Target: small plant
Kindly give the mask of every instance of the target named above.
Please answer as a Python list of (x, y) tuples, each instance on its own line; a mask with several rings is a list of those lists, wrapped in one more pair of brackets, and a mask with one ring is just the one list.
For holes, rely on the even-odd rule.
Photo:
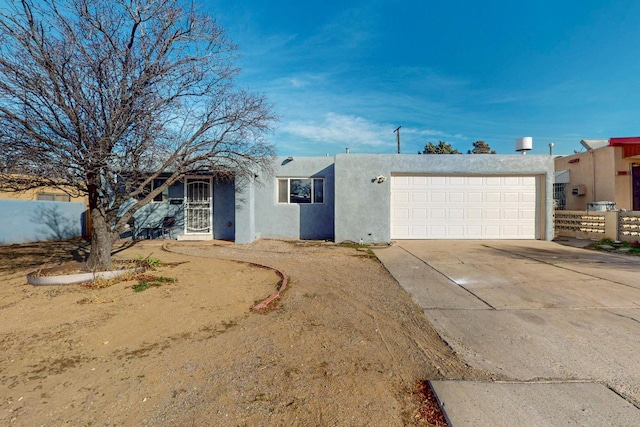
[(162, 266), (164, 263), (158, 259), (151, 257), (150, 253), (147, 257), (143, 257), (142, 255), (138, 255), (137, 260), (138, 263), (149, 268), (156, 268)]
[(160, 284), (159, 283), (143, 281), (141, 281), (134, 285), (132, 287), (135, 293), (136, 292), (140, 292), (145, 290), (153, 286), (160, 286)]
[(636, 255), (640, 255), (640, 242), (636, 241), (633, 242), (617, 241), (607, 238), (605, 238), (588, 245), (587, 248), (601, 251), (610, 252), (624, 252), (628, 254)]
[(132, 286), (133, 292), (140, 292), (150, 288), (151, 287), (158, 287), (162, 285), (160, 284), (167, 283), (175, 283), (177, 279), (166, 277), (156, 277), (148, 275), (138, 277), (138, 283)]

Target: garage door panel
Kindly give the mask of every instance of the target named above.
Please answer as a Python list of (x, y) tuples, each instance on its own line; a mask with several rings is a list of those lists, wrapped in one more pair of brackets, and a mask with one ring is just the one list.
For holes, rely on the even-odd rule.
[(498, 225), (489, 225), (484, 227), (484, 233), (483, 237), (488, 238), (499, 238), (500, 236), (501, 227)]
[(445, 186), (446, 184), (446, 178), (443, 176), (438, 176), (436, 177), (429, 177), (428, 180), (428, 184), (432, 186)]
[(427, 193), (425, 192), (414, 192), (416, 193), (412, 193), (411, 200), (412, 202), (417, 203), (423, 203), (427, 201), (428, 200)]
[(447, 219), (446, 210), (441, 208), (439, 209), (435, 208), (437, 209), (429, 209), (429, 218), (433, 219), (442, 220)]
[(468, 208), (466, 211), (466, 216), (468, 219), (475, 220), (481, 220), (482, 218), (482, 209), (472, 208)]
[(433, 203), (444, 203), (446, 202), (446, 198), (447, 196), (445, 192), (434, 192), (430, 194), (429, 200)]
[(395, 239), (458, 239), (471, 238), (476, 239), (535, 238), (536, 205), (537, 197), (536, 178), (532, 176), (519, 177), (481, 176), (391, 176), (392, 199), (391, 237)]
[(423, 186), (428, 184), (428, 178), (426, 177), (419, 177), (415, 176), (417, 177), (412, 177), (411, 182), (411, 184), (419, 186)]
[(464, 226), (462, 225), (450, 225), (447, 227), (447, 231), (448, 235), (455, 236), (460, 236), (464, 235)]
[(507, 220), (517, 220), (521, 219), (520, 211), (517, 209), (504, 209), (502, 210), (503, 214), (502, 219)]
[(449, 216), (448, 214), (449, 219), (464, 219), (465, 215), (464, 209), (460, 209), (462, 208), (458, 209), (449, 209)]
[(479, 192), (468, 192), (467, 195), (467, 201), (470, 203), (478, 203), (482, 202), (483, 198), (483, 193)]
[(394, 177), (394, 182), (395, 180), (397, 186), (408, 186), (410, 177), (404, 176), (396, 176), (398, 177)]
[(465, 178), (463, 177), (449, 177), (449, 180), (448, 185), (451, 187), (462, 187), (466, 185), (465, 182)]
[(501, 218), (501, 213), (500, 209), (492, 208), (488, 208), (490, 209), (485, 209), (484, 212), (483, 219), (486, 220), (500, 220)]
[(499, 192), (492, 191), (490, 192), (485, 193), (485, 202), (491, 203), (495, 203), (499, 204), (501, 201), (501, 193)]
[(503, 193), (503, 202), (508, 203), (519, 203), (520, 201), (520, 194), (516, 192), (511, 192), (507, 193)]
[(522, 226), (520, 233), (520, 234), (529, 235), (535, 235), (535, 227), (533, 226)]
[(426, 219), (427, 217), (427, 209), (412, 209), (411, 213), (413, 219)]
[(482, 236), (482, 227), (480, 226), (468, 226), (466, 229), (466, 235), (470, 238), (481, 238)]
[(403, 203), (401, 202), (407, 203), (409, 202), (409, 198), (410, 196), (409, 192), (405, 191), (398, 191), (394, 193), (393, 197), (393, 201), (399, 203)]
[(405, 209), (395, 208), (394, 210), (393, 208), (393, 213), (394, 217), (398, 220), (407, 219), (409, 219), (409, 209)]

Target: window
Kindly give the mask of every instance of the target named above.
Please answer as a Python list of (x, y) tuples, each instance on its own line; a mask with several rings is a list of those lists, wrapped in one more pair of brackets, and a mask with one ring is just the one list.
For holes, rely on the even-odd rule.
[(278, 178), (278, 203), (315, 204), (319, 204), (324, 203), (324, 178)]
[(566, 183), (553, 183), (554, 196), (553, 194), (554, 202), (554, 208), (557, 210), (566, 210)]
[[(167, 203), (167, 202), (169, 198), (169, 188), (167, 187), (159, 194), (154, 197), (153, 202), (156, 203)], [(162, 185), (166, 182), (166, 179), (154, 179), (153, 182), (152, 190)]]
[(66, 202), (70, 202), (70, 196), (66, 194), (48, 193), (41, 193), (37, 194), (36, 199), (40, 201), (51, 201)]

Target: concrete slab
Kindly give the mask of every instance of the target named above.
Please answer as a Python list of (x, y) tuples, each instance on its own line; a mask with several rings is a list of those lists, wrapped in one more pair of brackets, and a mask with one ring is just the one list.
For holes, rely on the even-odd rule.
[[(376, 252), (385, 266), (424, 310), (425, 315), (452, 349), (471, 365), (527, 386), (532, 382), (553, 382), (565, 386), (541, 392), (525, 387), (506, 391), (486, 385), (474, 385), (467, 389), (455, 389), (459, 400), (448, 398), (447, 412), (460, 405), (489, 418), (478, 418), (466, 425), (536, 425), (536, 414), (541, 414), (539, 425), (575, 424), (590, 425), (640, 425), (640, 320), (640, 257), (591, 251), (542, 241), (400, 241), (387, 252)], [(485, 396), (479, 403), (465, 404), (466, 391)], [(604, 384), (597, 389), (576, 387), (575, 381)], [(500, 414), (506, 406), (516, 411), (505, 418)], [(586, 406), (573, 408), (574, 403), (589, 402)], [(468, 387), (461, 383), (455, 387)]]
[(471, 365), (515, 380), (528, 381), (541, 379), (552, 380), (594, 380), (608, 384), (624, 395), (640, 403), (640, 341), (640, 323), (636, 320), (640, 315), (640, 309), (628, 310), (618, 310), (614, 313), (604, 310), (573, 310), (554, 309), (550, 310), (489, 310), (479, 311), (457, 310), (425, 310), (425, 315), (448, 344)]
[(601, 384), (585, 383), (485, 383), (453, 381), (433, 381), (432, 385), (452, 426), (458, 427), (471, 426), (539, 426), (562, 425), (597, 426), (625, 426), (638, 425), (640, 418), (640, 410)]
[[(518, 308), (640, 308), (640, 281), (637, 276), (640, 271), (640, 259), (627, 259), (633, 257), (605, 254), (561, 246), (550, 242), (532, 241), (528, 243), (521, 242), (471, 241), (438, 242), (438, 244), (428, 244), (418, 241), (401, 241), (401, 247), (450, 280), (450, 284), (462, 287), (479, 299), (496, 309)], [(572, 256), (583, 257), (578, 261), (569, 262)], [(598, 274), (591, 274), (594, 268), (599, 268)], [(599, 267), (588, 267), (595, 264)]]
[[(640, 271), (640, 265), (634, 264), (620, 264), (588, 263), (581, 264), (560, 262), (555, 265), (572, 271), (576, 271), (594, 278), (598, 278), (637, 289), (640, 289), (640, 278), (638, 274)], [(630, 258), (640, 258), (636, 256), (626, 255)]]
[(465, 309), (489, 309), (490, 307), (467, 291), (451, 283), (448, 279), (421, 260), (411, 255), (399, 246), (392, 246), (387, 248), (373, 249), (374, 253), (390, 272), (412, 296), (415, 302), (420, 306), (426, 308)]

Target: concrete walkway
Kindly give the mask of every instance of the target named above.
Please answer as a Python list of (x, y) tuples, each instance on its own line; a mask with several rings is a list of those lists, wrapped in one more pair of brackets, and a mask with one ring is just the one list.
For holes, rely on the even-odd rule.
[(432, 385), (453, 426), (506, 425), (625, 425), (640, 425), (640, 257), (595, 252), (544, 241), (518, 241), (401, 241), (391, 247), (373, 250), (388, 270), (411, 295), (447, 343), (472, 366), (494, 373), (505, 381), (490, 383), (480, 383), (457, 381), (434, 381)]

